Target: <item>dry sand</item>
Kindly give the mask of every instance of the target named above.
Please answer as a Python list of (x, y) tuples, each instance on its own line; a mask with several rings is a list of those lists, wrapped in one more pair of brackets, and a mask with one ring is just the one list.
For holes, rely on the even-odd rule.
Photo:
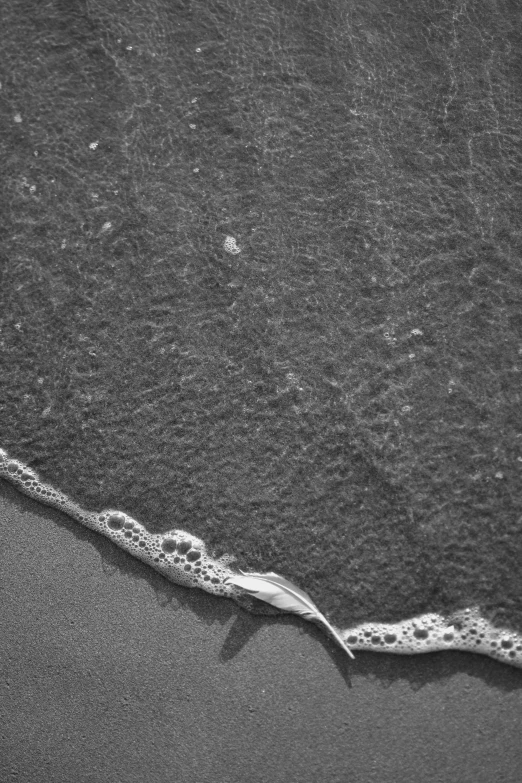
[(297, 782), (416, 783), (427, 781), (469, 783), (518, 783), (522, 766), (522, 672), (482, 657), (457, 652), (405, 658), (360, 652), (352, 662), (313, 626), (294, 618), (274, 620), (250, 616), (231, 603), (173, 585), (102, 538), (80, 527), (62, 514), (23, 497), (0, 480), (1, 579), (0, 781), (79, 783), (161, 783), (174, 780), (189, 783)]

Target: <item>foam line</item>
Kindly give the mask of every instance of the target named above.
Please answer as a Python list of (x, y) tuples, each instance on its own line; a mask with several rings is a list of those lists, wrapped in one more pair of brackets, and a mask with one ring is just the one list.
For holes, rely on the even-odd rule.
[(437, 614), (427, 614), (396, 623), (366, 623), (341, 632), (341, 636), (350, 648), (356, 650), (370, 650), (376, 652), (389, 652), (397, 654), (410, 654), (427, 653), (445, 650), (454, 650), (484, 654), (504, 663), (522, 668), (522, 636), (510, 630), (497, 628), (481, 616), (478, 606), (455, 612), (447, 617)]
[(229, 555), (213, 559), (207, 552), (204, 541), (182, 530), (173, 529), (165, 533), (155, 534), (148, 531), (144, 526), (122, 511), (108, 510), (93, 512), (83, 509), (63, 493), (50, 485), (42, 482), (35, 472), (17, 460), (10, 458), (4, 450), (0, 449), (0, 476), (11, 482), (23, 493), (46, 504), (64, 512), (80, 523), (111, 539), (115, 544), (149, 565), (173, 582), (189, 587), (199, 587), (211, 594), (233, 598), (241, 598), (241, 592), (237, 587), (225, 584), (225, 580), (236, 574), (229, 567), (235, 558)]
[[(117, 510), (86, 511), (60, 491), (41, 481), (37, 474), (18, 460), (10, 458), (4, 450), (0, 449), (0, 475), (28, 496), (64, 512), (82, 524), (106, 536), (123, 549), (151, 566), (172, 582), (188, 587), (198, 587), (211, 594), (232, 598), (244, 605), (244, 592), (226, 580), (237, 575), (230, 567), (235, 558), (229, 554), (215, 559), (209, 555), (202, 540), (182, 530), (173, 530), (159, 534), (151, 533), (141, 524), (125, 513)], [(447, 617), (436, 614), (428, 614), (397, 623), (367, 623), (338, 632), (351, 649), (400, 654), (416, 654), (447, 650), (457, 650), (484, 654), (509, 665), (522, 668), (522, 635), (510, 630), (497, 628), (481, 616), (478, 608), (468, 608)]]

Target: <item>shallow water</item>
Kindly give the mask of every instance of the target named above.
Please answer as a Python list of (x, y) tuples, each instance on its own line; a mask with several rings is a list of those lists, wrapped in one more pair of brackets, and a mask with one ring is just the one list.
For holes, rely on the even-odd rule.
[(0, 445), (88, 509), (122, 508), (152, 530), (186, 529), (220, 552), (234, 553), (243, 569), (278, 571), (304, 587), (338, 624), (385, 620), (479, 604), (488, 615), (522, 629), (520, 507), (520, 238), (518, 50), (521, 12), (509, 4), (392, 3), (144, 2), (131, 8), (118, 0), (41, 7), (11, 0), (0, 37), (8, 67), (1, 93), (4, 103), (1, 140), (6, 214), (0, 307), (3, 373)]

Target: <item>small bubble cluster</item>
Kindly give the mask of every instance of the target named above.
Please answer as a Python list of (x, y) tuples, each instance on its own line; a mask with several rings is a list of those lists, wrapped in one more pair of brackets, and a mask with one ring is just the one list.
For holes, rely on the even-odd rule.
[(485, 654), (502, 662), (522, 668), (522, 636), (510, 630), (497, 628), (480, 615), (480, 611), (476, 606), (455, 613), (447, 617), (437, 614), (428, 614), (396, 623), (365, 623), (358, 626), (341, 632), (342, 637), (348, 646), (353, 649), (366, 650), (399, 654), (414, 654), (434, 652), (444, 650), (455, 650)]
[(237, 244), (236, 240), (233, 236), (227, 235), (224, 242), (224, 250), (230, 254), (235, 255), (241, 253), (240, 249)]
[(159, 534), (152, 534), (141, 524), (121, 511), (106, 510), (96, 516), (96, 528), (132, 555), (146, 562), (172, 581), (190, 587), (200, 587), (208, 592), (218, 595), (232, 595), (224, 581), (232, 573), (228, 567), (234, 558), (226, 555), (219, 559), (213, 559), (208, 556), (204, 542), (198, 538), (182, 530), (173, 530)]
[(8, 480), (25, 494), (62, 511), (86, 526), (104, 535), (134, 556), (150, 565), (171, 581), (189, 587), (199, 587), (212, 594), (235, 598), (239, 593), (238, 588), (226, 584), (225, 580), (234, 574), (229, 567), (235, 559), (228, 554), (216, 559), (208, 555), (204, 542), (198, 538), (182, 530), (174, 530), (157, 534), (149, 532), (144, 526), (122, 511), (112, 510), (93, 512), (81, 508), (63, 493), (40, 480), (36, 472), (14, 459), (9, 458), (6, 452), (0, 449), (0, 476)]

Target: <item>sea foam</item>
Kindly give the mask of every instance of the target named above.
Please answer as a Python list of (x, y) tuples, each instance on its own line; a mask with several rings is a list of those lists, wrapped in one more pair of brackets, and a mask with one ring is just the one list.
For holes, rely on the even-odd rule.
[[(123, 549), (148, 564), (172, 582), (188, 587), (198, 587), (211, 594), (232, 598), (245, 606), (243, 591), (226, 581), (236, 573), (230, 566), (236, 558), (228, 554), (218, 558), (210, 556), (203, 541), (185, 531), (176, 529), (163, 533), (151, 533), (144, 526), (122, 511), (112, 510), (94, 512), (83, 509), (66, 495), (40, 479), (36, 472), (0, 449), (0, 475), (28, 496), (60, 510), (82, 524), (106, 536)], [(459, 611), (446, 617), (438, 614), (427, 614), (396, 623), (365, 623), (339, 632), (350, 649), (401, 654), (416, 654), (447, 650), (457, 650), (484, 654), (502, 662), (522, 668), (522, 635), (511, 630), (498, 628), (482, 616), (477, 606)]]
[(173, 582), (189, 587), (199, 587), (212, 594), (230, 597), (238, 597), (240, 592), (236, 587), (224, 583), (233, 573), (228, 566), (235, 558), (227, 554), (218, 559), (210, 557), (202, 540), (182, 530), (174, 529), (164, 533), (151, 533), (140, 523), (122, 511), (109, 509), (98, 512), (86, 511), (62, 492), (43, 482), (35, 472), (17, 460), (9, 458), (6, 452), (0, 449), (0, 476), (8, 480), (25, 494), (62, 511), (82, 524), (104, 535), (132, 555), (145, 562)]

